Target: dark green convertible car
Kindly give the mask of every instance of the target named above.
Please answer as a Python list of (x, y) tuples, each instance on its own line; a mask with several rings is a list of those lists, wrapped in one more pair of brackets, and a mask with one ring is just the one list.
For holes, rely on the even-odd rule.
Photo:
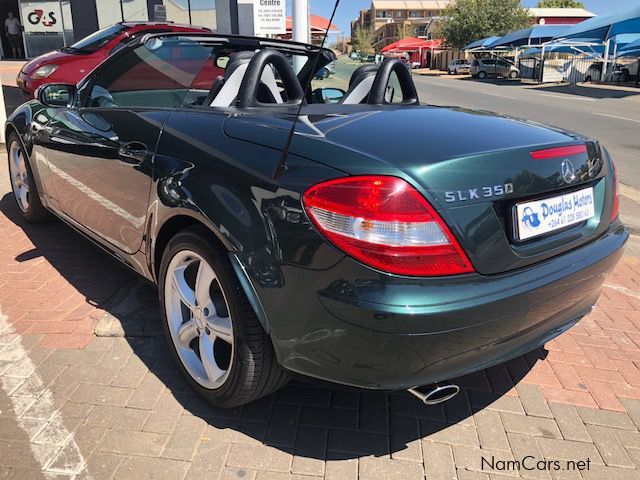
[(141, 37), (109, 58), (78, 85), (50, 84), (39, 89), (38, 98), (16, 109), (6, 126), (10, 173), (17, 205), (26, 221), (43, 222), (53, 213), (157, 286), (163, 321), (170, 347), (187, 379), (199, 393), (218, 406), (241, 405), (276, 390), (292, 373), (369, 389), (408, 389), (427, 403), (442, 401), (458, 391), (453, 378), (494, 365), (535, 349), (569, 328), (593, 309), (605, 276), (620, 258), (629, 233), (619, 221), (615, 168), (606, 150), (596, 141), (578, 135), (488, 113), (420, 104), (409, 70), (398, 59), (357, 68), (345, 90), (306, 88), (317, 71), (336, 58), (330, 50), (290, 42), (209, 34), (159, 34)]

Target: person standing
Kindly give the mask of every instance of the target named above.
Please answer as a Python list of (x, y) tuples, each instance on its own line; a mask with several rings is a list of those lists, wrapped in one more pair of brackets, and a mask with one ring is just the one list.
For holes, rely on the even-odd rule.
[(20, 22), (16, 16), (10, 11), (7, 18), (5, 20), (5, 31), (8, 41), (9, 46), (12, 52), (13, 59), (22, 58), (22, 43), (21, 32), (22, 28)]

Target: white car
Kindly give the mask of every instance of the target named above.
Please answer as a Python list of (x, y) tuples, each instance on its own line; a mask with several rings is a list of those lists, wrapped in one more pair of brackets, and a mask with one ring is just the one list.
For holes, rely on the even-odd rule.
[(624, 64), (616, 64), (613, 72), (619, 74), (619, 79), (624, 82), (628, 82), (632, 78), (637, 78), (640, 68), (640, 60)]
[(448, 73), (457, 75), (463, 73), (469, 73), (471, 65), (469, 61), (464, 59), (456, 59), (451, 61), (451, 62), (448, 66)]

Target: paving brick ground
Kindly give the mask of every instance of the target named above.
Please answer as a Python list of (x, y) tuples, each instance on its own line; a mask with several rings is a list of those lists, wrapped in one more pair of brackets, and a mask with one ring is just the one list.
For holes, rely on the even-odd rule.
[[(238, 409), (220, 411), (201, 402), (181, 379), (159, 334), (155, 292), (67, 227), (55, 221), (45, 226), (28, 226), (19, 220), (10, 195), (0, 197), (0, 479), (111, 479), (200, 479), (204, 478), (281, 479), (403, 479), (482, 479), (493, 478), (640, 479), (640, 260), (628, 256), (609, 277), (596, 311), (568, 332), (541, 349), (500, 366), (458, 380), (463, 393), (443, 406), (426, 407), (407, 394), (385, 394), (294, 382), (272, 396)], [(124, 332), (124, 337), (98, 337), (94, 332), (99, 323), (102, 334)], [(582, 462), (583, 471), (566, 470), (567, 461)], [(6, 179), (0, 169), (0, 192), (6, 192)], [(507, 461), (526, 461), (519, 469)]]

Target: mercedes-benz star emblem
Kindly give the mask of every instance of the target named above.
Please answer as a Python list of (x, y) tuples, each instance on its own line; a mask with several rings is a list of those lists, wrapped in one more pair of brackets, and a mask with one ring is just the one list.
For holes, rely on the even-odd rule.
[(566, 159), (562, 161), (561, 168), (562, 177), (567, 184), (572, 183), (576, 179), (576, 175), (574, 166), (570, 160)]

